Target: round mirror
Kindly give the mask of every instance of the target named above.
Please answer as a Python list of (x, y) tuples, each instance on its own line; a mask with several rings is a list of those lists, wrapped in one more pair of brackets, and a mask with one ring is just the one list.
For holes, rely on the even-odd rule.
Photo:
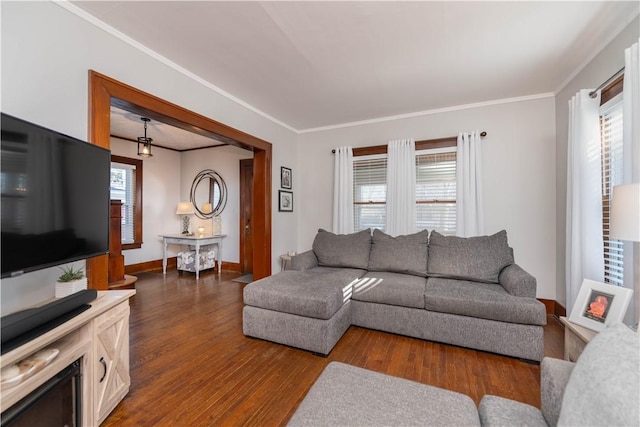
[(194, 208), (196, 216), (202, 219), (209, 219), (220, 214), (226, 206), (227, 196), (227, 189), (226, 184), (220, 175), (212, 170), (208, 169), (200, 172), (195, 178), (191, 187), (191, 202)]

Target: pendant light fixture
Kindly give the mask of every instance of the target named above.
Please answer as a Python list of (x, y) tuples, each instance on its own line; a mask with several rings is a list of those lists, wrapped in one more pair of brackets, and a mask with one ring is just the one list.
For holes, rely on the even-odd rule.
[(147, 123), (151, 120), (145, 117), (141, 117), (141, 119), (144, 123), (144, 137), (137, 137), (138, 143), (138, 155), (144, 157), (149, 158), (147, 157), (152, 157), (151, 150), (151, 146), (152, 138), (147, 138)]

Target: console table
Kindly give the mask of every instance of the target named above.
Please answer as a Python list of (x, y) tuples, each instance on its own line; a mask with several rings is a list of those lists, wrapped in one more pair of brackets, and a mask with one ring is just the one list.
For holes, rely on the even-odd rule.
[[(193, 246), (195, 247), (195, 256), (197, 261), (199, 259), (199, 252), (201, 247), (209, 245), (213, 245), (217, 246), (217, 250), (216, 257), (218, 265), (218, 274), (221, 274), (222, 254), (222, 241), (227, 235), (214, 235), (204, 236), (196, 234), (192, 235), (172, 234), (170, 235), (163, 235), (159, 236), (163, 239), (163, 274), (166, 274), (167, 260), (167, 246), (169, 243)], [(196, 261), (196, 269), (195, 274), (197, 280), (199, 277), (199, 263)]]

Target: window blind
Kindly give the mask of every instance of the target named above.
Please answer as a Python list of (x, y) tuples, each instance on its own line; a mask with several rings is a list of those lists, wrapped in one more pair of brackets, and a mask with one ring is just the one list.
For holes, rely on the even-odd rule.
[[(456, 152), (450, 149), (444, 150), (427, 150), (416, 153), (416, 187), (417, 229), (435, 230), (446, 235), (453, 235), (456, 231)], [(386, 215), (386, 176), (387, 168), (386, 155), (372, 155), (359, 158), (354, 160), (353, 188), (354, 200), (354, 230), (359, 231), (368, 228), (377, 228), (384, 231)]]
[(122, 201), (121, 238), (123, 244), (134, 243), (135, 207), (136, 175), (136, 169), (134, 165), (119, 163), (112, 163), (111, 168), (111, 199), (116, 199)]
[(602, 196), (603, 216), (604, 261), (605, 273), (605, 282), (620, 286), (624, 284), (624, 257), (623, 242), (609, 238), (609, 229), (610, 209), (613, 186), (623, 184), (623, 129), (622, 125), (623, 105), (621, 98), (617, 97), (601, 107), (600, 125), (601, 133)]
[(417, 214), (417, 229), (435, 230), (446, 235), (453, 235), (456, 231), (456, 151), (437, 153), (423, 153), (416, 155), (416, 192)]
[(354, 230), (358, 231), (370, 228), (377, 228), (384, 231), (386, 216), (386, 174), (387, 164), (386, 157), (380, 156), (375, 156), (354, 160), (353, 173), (354, 219)]

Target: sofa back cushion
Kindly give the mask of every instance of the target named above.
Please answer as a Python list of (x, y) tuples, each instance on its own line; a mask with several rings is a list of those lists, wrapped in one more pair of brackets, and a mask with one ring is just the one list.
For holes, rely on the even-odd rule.
[(428, 276), (437, 277), (454, 278), (482, 282), (499, 283), (499, 275), (502, 269), (514, 262), (512, 251), (508, 245), (507, 232), (503, 230), (493, 235), (462, 238), (454, 236), (445, 236), (435, 231), (431, 233), (429, 244), (428, 269)]
[(622, 324), (615, 324), (608, 327), (597, 335), (593, 339), (585, 348), (572, 371), (565, 389), (559, 417), (558, 425), (580, 426), (587, 425), (602, 426), (606, 425), (617, 426), (639, 425), (640, 419), (640, 411), (638, 403), (640, 402), (640, 336)]
[(371, 243), (371, 230), (367, 229), (356, 233), (342, 235), (332, 233), (322, 229), (319, 229), (313, 243), (312, 248), (318, 260), (318, 265), (332, 267), (344, 267), (362, 269), (367, 269), (368, 265)]
[(427, 229), (414, 234), (393, 237), (375, 228), (373, 233), (370, 256), (368, 266), (368, 271), (381, 271), (410, 274), (426, 278), (427, 272), (428, 240), (429, 234)]

